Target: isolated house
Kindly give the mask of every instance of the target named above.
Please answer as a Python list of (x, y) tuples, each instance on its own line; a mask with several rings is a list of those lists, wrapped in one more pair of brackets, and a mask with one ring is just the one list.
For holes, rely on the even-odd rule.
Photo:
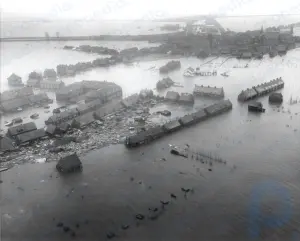
[(22, 82), (22, 78), (19, 76), (13, 73), (14, 74), (12, 74), (7, 78), (8, 82), (8, 85), (13, 86), (23, 86), (24, 84)]
[(61, 158), (58, 162), (56, 166), (57, 170), (64, 173), (67, 173), (81, 170), (82, 168), (82, 164), (79, 158), (75, 152), (74, 154)]

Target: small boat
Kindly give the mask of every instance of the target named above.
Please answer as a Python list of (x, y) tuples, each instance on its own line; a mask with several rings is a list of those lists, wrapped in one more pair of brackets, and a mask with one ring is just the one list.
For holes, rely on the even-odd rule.
[(51, 107), (48, 105), (43, 107), (45, 108), (43, 109), (49, 109)]
[(3, 125), (7, 126), (12, 126), (14, 124), (11, 120), (11, 122), (8, 122)]
[(20, 107), (16, 109), (18, 110), (16, 111), (20, 111), (24, 110)]
[(33, 114), (29, 117), (32, 119), (37, 119), (39, 116), (39, 114), (37, 113)]

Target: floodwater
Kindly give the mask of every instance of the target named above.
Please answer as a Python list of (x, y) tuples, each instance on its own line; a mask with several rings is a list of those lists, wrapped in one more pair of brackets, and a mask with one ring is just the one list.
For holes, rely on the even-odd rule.
[[(253, 61), (230, 59), (221, 65), (225, 58), (217, 58), (202, 68), (218, 70), (218, 76), (189, 78), (183, 77), (183, 70), (189, 66), (196, 67), (206, 62), (193, 58), (181, 59), (182, 69), (171, 73), (170, 78), (184, 86), (170, 88), (179, 91), (191, 91), (195, 84), (217, 86), (224, 86), (225, 96), (233, 102), (233, 110), (227, 113), (160, 139), (146, 146), (130, 150), (121, 145), (112, 146), (94, 151), (81, 158), (83, 163), (83, 172), (63, 177), (55, 171), (55, 163), (26, 164), (1, 173), (1, 237), (3, 241), (18, 240), (28, 241), (53, 240), (106, 240), (108, 231), (117, 234), (116, 240), (212, 240), (217, 241), (272, 240), (300, 240), (300, 192), (299, 188), (300, 168), (300, 104), (289, 105), (290, 96), (300, 99), (299, 65), (300, 53), (298, 48), (284, 56), (271, 59), (266, 55), (262, 61)], [(31, 70), (53, 67), (60, 63), (74, 63), (95, 58), (95, 56), (61, 50), (57, 45), (61, 47), (67, 43), (33, 43), (27, 46), (23, 43), (7, 43), (4, 53), (6, 60), (2, 67), (2, 85), (4, 90), (7, 74), (12, 70), (24, 78)], [(154, 88), (157, 81), (161, 78), (156, 67), (163, 65), (167, 60), (154, 61), (142, 61), (129, 66), (119, 65), (105, 69), (95, 69), (72, 78), (63, 79), (68, 83), (85, 79), (113, 81), (121, 85), (126, 96), (144, 88)], [(286, 83), (283, 90), (284, 102), (279, 108), (268, 104), (268, 97), (260, 98), (266, 109), (266, 113), (258, 114), (248, 113), (246, 104), (237, 103), (237, 95), (243, 89), (281, 76)], [(188, 143), (192, 151), (206, 153), (227, 160), (226, 164), (214, 162), (211, 166), (198, 160), (191, 156), (187, 159), (170, 155), (169, 144), (182, 146)], [(160, 207), (160, 201), (170, 201), (156, 220), (136, 220), (135, 215), (140, 213), (146, 216), (149, 208)], [(173, 105), (165, 107), (172, 109), (174, 115), (181, 115), (189, 111)], [(195, 108), (212, 102), (212, 100), (198, 99)], [(55, 227), (61, 222), (73, 231), (65, 232), (61, 228)], [(182, 187), (192, 189), (185, 197), (181, 189)], [(227, 71), (229, 78), (221, 77), (220, 73)], [(248, 63), (249, 68), (233, 68), (233, 66), (244, 66)], [(130, 225), (129, 229), (123, 230), (121, 225)], [(176, 199), (170, 197), (171, 192), (176, 195)], [(74, 231), (77, 237), (71, 237)]]

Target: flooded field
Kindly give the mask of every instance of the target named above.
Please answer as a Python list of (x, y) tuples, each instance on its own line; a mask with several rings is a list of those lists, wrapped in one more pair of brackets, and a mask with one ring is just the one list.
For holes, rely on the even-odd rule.
[[(169, 88), (181, 92), (191, 92), (195, 84), (224, 87), (225, 97), (231, 100), (233, 104), (232, 111), (163, 138), (146, 146), (130, 150), (121, 145), (111, 146), (94, 151), (82, 157), (83, 172), (68, 176), (62, 176), (55, 171), (55, 163), (25, 164), (1, 173), (1, 232), (2, 240), (72, 240), (106, 240), (113, 232), (118, 240), (245, 240), (299, 240), (300, 205), (299, 178), (300, 165), (299, 161), (300, 149), (300, 104), (289, 105), (290, 96), (300, 99), (300, 85), (299, 78), (300, 52), (296, 48), (285, 56), (252, 61), (220, 58), (214, 59), (210, 64), (202, 65), (210, 59), (180, 58), (182, 66), (180, 70), (172, 72), (169, 76), (184, 87), (175, 87)], [(146, 88), (155, 88), (156, 82), (164, 76), (160, 75), (157, 68), (169, 61), (168, 60), (142, 61), (129, 65), (119, 65), (106, 69), (95, 69), (72, 78), (63, 79), (67, 84), (83, 80), (103, 80), (112, 81), (122, 86), (125, 96)], [(37, 66), (41, 69), (54, 66), (60, 63), (71, 63), (95, 58), (95, 56), (63, 51), (51, 45), (47, 52), (57, 51), (56, 60), (48, 62), (46, 54), (44, 60), (36, 59), (46, 47), (11, 59), (4, 63), (2, 77), (6, 76), (12, 70), (24, 77)], [(259, 99), (267, 110), (264, 114), (248, 113), (247, 104), (237, 103), (237, 96), (241, 90), (281, 76), (286, 86), (280, 91), (285, 99), (281, 106), (269, 105), (267, 96)], [(204, 159), (197, 159), (195, 155), (184, 158), (171, 155), (169, 144), (181, 146), (189, 145), (191, 150), (226, 160), (226, 164)], [(217, 70), (218, 75), (214, 77), (199, 77), (189, 78), (183, 76), (184, 70), (190, 66)], [(171, 109), (174, 118), (192, 110), (176, 105), (157, 106), (158, 109)], [(194, 109), (214, 101), (207, 99), (197, 99)], [(149, 218), (149, 210), (158, 207), (159, 216), (155, 219)], [(6, 115), (1, 120), (9, 120), (15, 115)], [(22, 112), (22, 116), (29, 116), (32, 110)], [(145, 216), (143, 220), (136, 219), (137, 213)], [(219, 74), (228, 72), (229, 77), (225, 78)], [(2, 78), (2, 87), (6, 89), (5, 85), (6, 78)], [(44, 116), (36, 123), (42, 126)], [(181, 189), (191, 189), (186, 195)], [(61, 223), (70, 230), (59, 227)], [(75, 54), (67, 59), (62, 56)], [(249, 68), (238, 68), (247, 64)], [(29, 55), (31, 60), (27, 61)]]

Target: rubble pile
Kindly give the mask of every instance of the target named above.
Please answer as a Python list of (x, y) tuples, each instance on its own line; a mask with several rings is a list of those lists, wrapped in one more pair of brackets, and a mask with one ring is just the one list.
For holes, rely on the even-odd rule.
[[(141, 100), (130, 108), (120, 110), (103, 117), (101, 121), (96, 121), (82, 130), (73, 128), (68, 130), (65, 134), (53, 132), (45, 138), (16, 148), (15, 152), (10, 152), (2, 153), (0, 165), (2, 167), (11, 167), (15, 165), (29, 162), (32, 163), (36, 163), (36, 160), (42, 157), (46, 159), (47, 162), (55, 161), (67, 155), (71, 155), (76, 152), (78, 156), (82, 156), (92, 150), (101, 148), (108, 145), (115, 144), (124, 143), (126, 136), (132, 135), (141, 130), (150, 128), (155, 126), (156, 124), (147, 119), (150, 117), (149, 109), (155, 100), (150, 101), (146, 98)], [(136, 121), (137, 117), (142, 118), (144, 121)]]

